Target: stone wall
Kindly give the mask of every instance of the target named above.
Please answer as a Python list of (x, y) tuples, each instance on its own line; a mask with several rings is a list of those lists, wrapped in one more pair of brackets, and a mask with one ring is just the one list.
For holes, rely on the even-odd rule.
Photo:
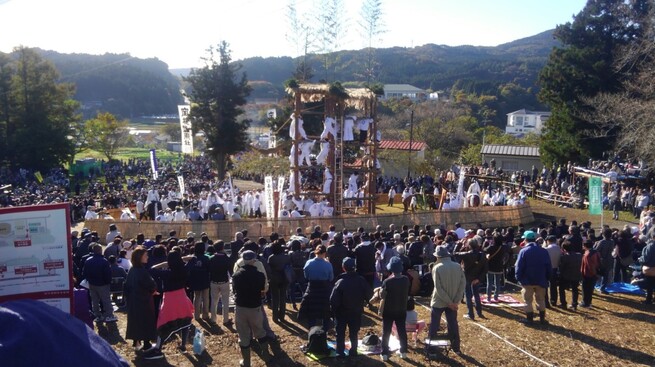
[[(135, 237), (138, 233), (142, 233), (148, 238), (154, 238), (156, 234), (162, 234), (165, 239), (171, 230), (177, 231), (178, 237), (184, 237), (189, 232), (193, 232), (198, 236), (205, 231), (211, 239), (219, 238), (225, 240), (232, 239), (236, 231), (247, 230), (249, 238), (267, 237), (273, 230), (285, 236), (290, 235), (296, 228), (301, 227), (307, 232), (311, 231), (318, 224), (324, 232), (331, 225), (335, 225), (338, 231), (344, 228), (352, 230), (362, 227), (366, 230), (374, 230), (377, 225), (382, 225), (385, 231), (392, 222), (398, 228), (403, 225), (434, 225), (443, 224), (448, 228), (452, 228), (457, 221), (465, 228), (475, 227), (479, 222), (484, 227), (498, 227), (515, 226), (521, 223), (532, 223), (534, 219), (530, 205), (526, 204), (521, 206), (489, 207), (469, 208), (457, 210), (441, 211), (431, 211), (401, 214), (359, 215), (336, 217), (315, 217), (271, 220), (263, 219), (246, 219), (235, 221), (172, 222), (164, 223), (152, 221), (113, 221), (126, 239)], [(98, 231), (102, 240), (108, 231), (108, 227), (111, 222), (106, 220), (90, 220), (85, 222), (85, 226), (92, 231)]]

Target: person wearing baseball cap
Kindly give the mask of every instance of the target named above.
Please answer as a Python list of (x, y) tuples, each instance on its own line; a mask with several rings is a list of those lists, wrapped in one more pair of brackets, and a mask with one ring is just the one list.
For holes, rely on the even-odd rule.
[(432, 269), (432, 278), (434, 283), (434, 287), (430, 303), (431, 307), (431, 320), (429, 334), (430, 339), (436, 338), (441, 319), (441, 315), (445, 313), (447, 322), (448, 334), (451, 341), (451, 349), (456, 353), (460, 353), (460, 338), (457, 317), (457, 312), (460, 302), (464, 296), (466, 281), (464, 272), (459, 264), (451, 260), (451, 254), (445, 245), (439, 245), (436, 249), (434, 254), (436, 261)]
[(535, 243), (537, 235), (534, 231), (529, 230), (524, 232), (522, 237), (527, 244), (519, 252), (515, 267), (516, 278), (522, 287), (522, 292), (526, 305), (525, 309), (526, 315), (526, 319), (522, 321), (527, 325), (533, 324), (534, 318), (534, 314), (533, 301), (536, 300), (538, 310), (541, 324), (547, 324), (545, 317), (546, 304), (545, 302), (546, 290), (551, 275), (552, 269), (550, 256), (547, 250), (539, 246)]
[(348, 326), (351, 345), (349, 353), (350, 358), (357, 355), (358, 333), (361, 327), (361, 321), (364, 310), (364, 306), (371, 297), (373, 293), (371, 288), (366, 280), (356, 272), (356, 262), (353, 258), (347, 257), (342, 260), (342, 265), (344, 272), (339, 278), (335, 284), (330, 297), (330, 304), (336, 320), (336, 350), (338, 355), (344, 356), (345, 352), (345, 336), (346, 326)]

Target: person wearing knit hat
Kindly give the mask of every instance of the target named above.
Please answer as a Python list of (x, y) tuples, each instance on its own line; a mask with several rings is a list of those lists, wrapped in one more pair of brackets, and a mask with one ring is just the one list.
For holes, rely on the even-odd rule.
[(336, 321), (336, 350), (338, 355), (343, 356), (345, 353), (345, 334), (346, 326), (348, 326), (351, 345), (348, 356), (353, 357), (357, 355), (358, 333), (361, 327), (361, 321), (364, 310), (364, 305), (371, 297), (373, 293), (371, 288), (365, 279), (356, 272), (356, 262), (353, 258), (347, 257), (341, 262), (344, 272), (339, 278), (335, 284), (330, 297), (330, 305)]
[(437, 332), (440, 324), (441, 316), (445, 313), (448, 331), (448, 335), (451, 341), (451, 349), (456, 353), (460, 353), (460, 338), (457, 317), (457, 312), (460, 302), (464, 295), (466, 283), (465, 274), (459, 264), (450, 259), (451, 255), (446, 246), (437, 246), (434, 254), (437, 259), (432, 269), (432, 278), (434, 283), (434, 287), (431, 299), (431, 320), (429, 334), (430, 339), (436, 338)]
[(383, 361), (389, 361), (389, 340), (393, 324), (395, 323), (400, 344), (400, 359), (406, 359), (408, 350), (407, 345), (406, 321), (407, 299), (409, 295), (410, 285), (410, 281), (406, 276), (402, 275), (403, 265), (401, 258), (397, 256), (393, 256), (386, 267), (393, 274), (385, 279), (381, 286), (382, 290), (381, 297), (384, 302), (384, 306), (382, 314), (383, 323), (382, 350), (381, 357)]

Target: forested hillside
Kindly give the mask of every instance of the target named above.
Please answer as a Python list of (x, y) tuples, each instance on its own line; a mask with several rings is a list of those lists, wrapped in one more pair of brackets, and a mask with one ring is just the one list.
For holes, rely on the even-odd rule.
[[(493, 47), (463, 46), (455, 47), (431, 44), (410, 48), (395, 47), (375, 50), (375, 59), (378, 66), (377, 81), (387, 84), (411, 84), (421, 88), (435, 90), (448, 90), (455, 84), (466, 87), (465, 92), (484, 94), (488, 94), (502, 84), (513, 83), (525, 88), (535, 87), (537, 76), (557, 42), (553, 37), (553, 31), (549, 30), (534, 36)], [(309, 55), (308, 59), (314, 75), (311, 81), (365, 81), (363, 74), (364, 62), (367, 55), (365, 50), (336, 52), (331, 56), (334, 67), (326, 71), (323, 65), (324, 59), (322, 55)], [(269, 58), (255, 57), (239, 61), (250, 80), (264, 80), (281, 87), (285, 80), (289, 79), (298, 61), (289, 57)]]
[[(452, 93), (499, 96), (505, 85), (524, 90), (523, 94), (535, 95), (537, 75), (544, 65), (553, 46), (557, 44), (552, 30), (534, 36), (494, 47), (460, 46), (454, 47), (430, 44), (412, 48), (398, 47), (374, 50), (374, 58), (377, 66), (373, 81), (385, 84), (406, 83), (422, 88)], [(109, 112), (121, 118), (134, 119), (144, 115), (176, 114), (176, 105), (183, 101), (180, 94), (181, 76), (188, 74), (188, 69), (169, 70), (167, 64), (157, 59), (138, 59), (126, 54), (89, 55), (85, 54), (63, 54), (52, 51), (36, 50), (45, 58), (53, 62), (60, 73), (63, 81), (75, 84), (76, 88), (75, 98), (82, 103), (84, 116), (92, 118), (99, 110)], [(284, 96), (283, 85), (292, 75), (300, 59), (288, 57), (254, 57), (238, 61), (254, 86), (250, 98), (280, 98)], [(307, 55), (315, 83), (320, 80), (348, 82), (365, 82), (364, 64), (368, 54), (366, 50), (336, 52), (329, 55), (332, 66), (326, 71), (324, 55)], [(534, 98), (515, 108), (539, 108)]]
[(154, 115), (173, 114), (177, 113), (177, 105), (182, 102), (179, 79), (169, 72), (167, 64), (157, 59), (141, 59), (132, 57), (128, 54), (109, 54), (99, 55), (77, 54), (62, 54), (57, 52), (39, 50), (40, 55), (53, 62), (55, 66), (60, 72), (62, 81), (75, 84), (76, 88), (75, 99), (81, 102), (85, 117), (95, 116), (97, 111), (104, 111), (109, 112), (119, 117), (132, 119), (145, 115)]

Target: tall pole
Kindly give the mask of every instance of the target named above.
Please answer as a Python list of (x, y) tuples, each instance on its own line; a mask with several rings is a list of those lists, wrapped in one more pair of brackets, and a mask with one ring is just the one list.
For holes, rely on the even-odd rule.
[(413, 138), (413, 120), (414, 112), (412, 109), (410, 117), (410, 136), (409, 147), (408, 164), (407, 177), (408, 181), (410, 179), (411, 161), (412, 152)]

